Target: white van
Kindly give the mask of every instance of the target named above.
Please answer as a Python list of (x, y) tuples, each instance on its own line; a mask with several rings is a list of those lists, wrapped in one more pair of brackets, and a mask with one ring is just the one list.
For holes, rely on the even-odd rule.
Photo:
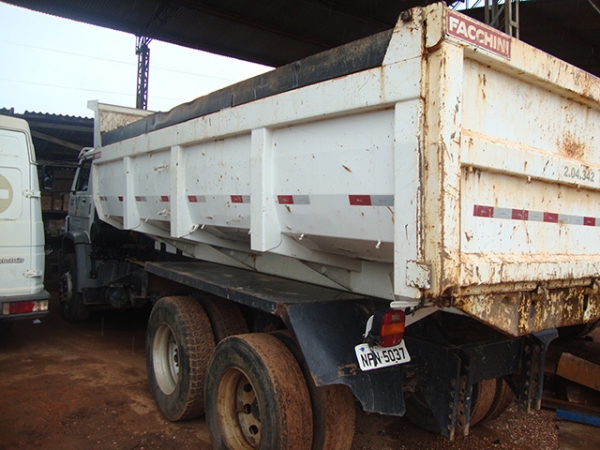
[(44, 229), (41, 214), (41, 200), (34, 149), (28, 124), (25, 120), (0, 115), (0, 326), (18, 318), (36, 318), (47, 314), (49, 294), (43, 287), (44, 267)]

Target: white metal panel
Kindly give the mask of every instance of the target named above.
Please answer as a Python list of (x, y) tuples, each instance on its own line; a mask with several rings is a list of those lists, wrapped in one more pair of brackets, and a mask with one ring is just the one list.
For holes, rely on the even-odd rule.
[(274, 173), (276, 169), (273, 164), (274, 150), (273, 135), (272, 130), (265, 128), (252, 131), (251, 155), (251, 249), (263, 252), (276, 248), (281, 242), (281, 230), (276, 209), (276, 198), (274, 192)]
[[(462, 126), (464, 130), (476, 132), (489, 140), (502, 139), (502, 144), (511, 143), (518, 145), (523, 155), (532, 152), (543, 152), (578, 161), (570, 161), (571, 164), (577, 164), (581, 161), (597, 164), (600, 160), (600, 142), (597, 138), (600, 113), (598, 109), (580, 103), (572, 97), (551, 92), (542, 87), (512, 75), (493, 70), (475, 61), (465, 60), (463, 104), (464, 113)], [(560, 172), (552, 175), (555, 179), (562, 176)], [(597, 177), (595, 186), (600, 187), (600, 181)]]
[(125, 179), (126, 174), (123, 159), (115, 160), (101, 167), (96, 164), (92, 164), (94, 200), (101, 219), (106, 220), (109, 218), (119, 218), (122, 226), (123, 214), (124, 209), (123, 206), (125, 191)]
[(41, 216), (41, 204), (35, 157), (28, 124), (22, 119), (0, 116), (0, 296), (36, 294), (43, 290), (44, 255), (44, 231)]
[(278, 199), (277, 211), (280, 219), (280, 228), (284, 233), (297, 238), (309, 239), (316, 247), (326, 251), (365, 257), (369, 259), (386, 259), (391, 262), (391, 251), (385, 252), (385, 246), (393, 243), (393, 206), (394, 176), (393, 157), (394, 117), (393, 110), (388, 109), (278, 129), (273, 132), (274, 153), (273, 157), (274, 191)]
[[(394, 31), (383, 66), (286, 92), (208, 115), (102, 148), (94, 166), (100, 183), (95, 196), (105, 216), (126, 217), (126, 225), (159, 236), (196, 257), (387, 298), (433, 299), (465, 286), (554, 280), (598, 276), (600, 216), (598, 194), (600, 187), (600, 149), (595, 135), (600, 118), (600, 90), (598, 80), (513, 39), (509, 51), (497, 54), (447, 33), (448, 10), (440, 4), (414, 11), (413, 19), (400, 20)], [(544, 213), (556, 214), (556, 220), (544, 221)]]
[(422, 135), (414, 131), (422, 129), (424, 108), (421, 98), (396, 104), (395, 113), (394, 146), (394, 199), (395, 203), (394, 228), (394, 292), (396, 296), (407, 298), (419, 298), (421, 294), (420, 289), (429, 288), (431, 284), (431, 265), (426, 262), (423, 247), (424, 216), (422, 193), (423, 166)]
[(171, 198), (173, 194), (171, 190), (170, 168), (171, 156), (169, 149), (136, 156), (130, 159), (126, 158), (127, 187), (132, 190), (127, 197), (127, 205), (131, 204), (132, 209), (136, 209), (140, 219), (145, 221), (152, 220), (170, 222)]
[(575, 101), (569, 92), (550, 91), (526, 78), (518, 78), (513, 74), (493, 70), (475, 61), (465, 60), (465, 84), (471, 88), (464, 91), (461, 160), (464, 169), (461, 187), (461, 256), (462, 264), (461, 285), (492, 284), (526, 281), (545, 281), (598, 276), (600, 247), (600, 208), (600, 143), (595, 137), (600, 117), (600, 110)]
[(432, 264), (431, 290), (430, 294), (434, 296), (442, 295), (447, 289), (456, 285), (460, 271), (460, 255), (459, 251), (460, 233), (460, 164), (460, 126), (462, 119), (462, 93), (466, 86), (462, 83), (463, 63), (463, 48), (451, 45), (441, 45), (437, 51), (427, 57), (426, 79), (423, 84), (423, 96), (426, 100), (426, 122), (423, 195), (425, 220), (423, 225), (424, 233), (425, 261)]
[(248, 232), (250, 228), (250, 164), (251, 138), (249, 133), (243, 135), (228, 137), (227, 139), (211, 140), (183, 147), (181, 164), (185, 167), (184, 185), (191, 225), (203, 226), (224, 236), (249, 242)]

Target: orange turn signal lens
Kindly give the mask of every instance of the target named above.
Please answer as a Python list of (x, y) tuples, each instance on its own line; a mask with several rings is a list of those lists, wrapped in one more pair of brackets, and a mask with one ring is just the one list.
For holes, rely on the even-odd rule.
[(390, 310), (385, 312), (382, 318), (379, 336), (379, 342), (382, 347), (392, 347), (400, 344), (403, 338), (405, 327), (405, 315), (404, 311), (396, 310)]

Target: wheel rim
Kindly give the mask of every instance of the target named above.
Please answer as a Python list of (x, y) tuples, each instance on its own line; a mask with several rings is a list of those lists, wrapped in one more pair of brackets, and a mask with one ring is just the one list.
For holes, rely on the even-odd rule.
[(220, 382), (217, 394), (217, 403), (219, 426), (226, 447), (231, 448), (252, 450), (258, 448), (260, 444), (262, 427), (261, 428), (259, 401), (252, 383), (242, 371), (237, 369), (229, 369), (223, 376)]
[(157, 330), (155, 335), (153, 349), (153, 360), (154, 372), (158, 386), (165, 395), (171, 395), (175, 390), (179, 380), (180, 362), (180, 356), (179, 347), (174, 334), (170, 327), (165, 324), (161, 324)]

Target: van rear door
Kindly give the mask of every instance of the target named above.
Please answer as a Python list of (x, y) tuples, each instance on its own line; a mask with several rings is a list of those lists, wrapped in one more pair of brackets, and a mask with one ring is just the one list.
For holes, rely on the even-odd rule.
[(39, 313), (40, 305), (31, 306), (13, 305), (9, 307), (5, 303), (12, 303), (16, 301), (37, 300), (48, 297), (43, 287), (44, 261), (44, 230), (41, 215), (41, 204), (35, 156), (27, 122), (16, 118), (0, 116), (0, 300), (3, 304), (0, 314), (3, 316)]

